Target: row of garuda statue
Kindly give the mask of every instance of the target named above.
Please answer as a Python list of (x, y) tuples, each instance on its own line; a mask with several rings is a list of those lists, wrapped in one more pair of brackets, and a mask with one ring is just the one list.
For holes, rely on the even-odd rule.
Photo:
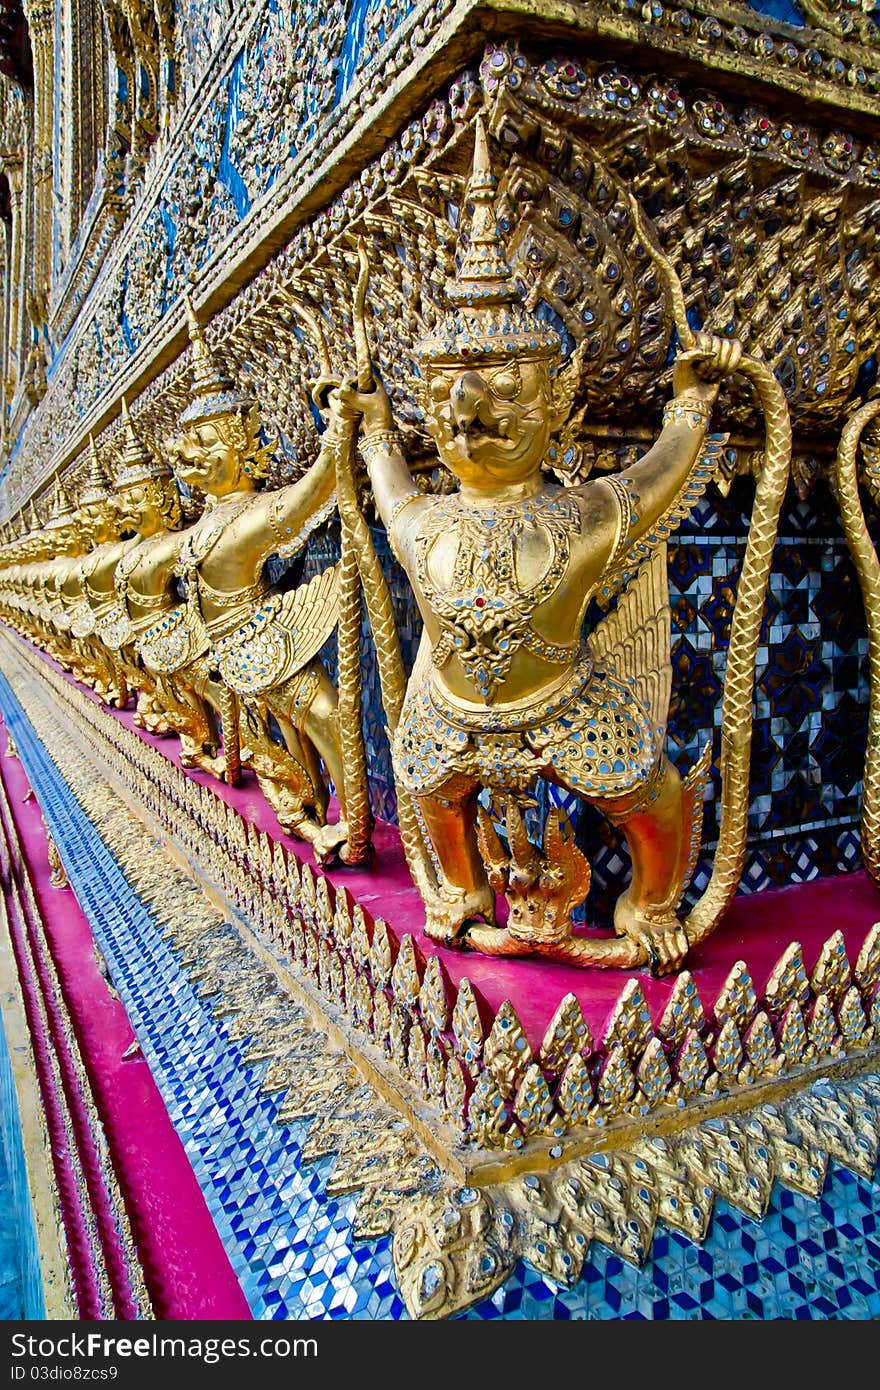
[[(305, 475), (285, 487), (265, 489), (266, 457), (257, 405), (218, 369), (187, 300), (193, 363), (192, 395), (161, 460), (139, 440), (124, 402), (122, 461), (111, 486), (91, 443), (91, 469), (74, 507), (58, 481), (53, 516), (3, 549), (0, 596), (4, 617), (116, 708), (136, 699), (136, 721), (148, 731), (178, 736), (183, 762), (234, 782), (249, 768), (288, 833), (310, 843), (319, 862), (363, 863), (370, 852), (371, 823), (361, 722), (361, 605), (371, 625), (394, 770), (401, 838), (432, 939), (497, 955), (536, 955), (577, 964), (673, 970), (718, 925), (737, 888), (745, 853), (755, 659), (779, 511), (788, 479), (791, 443), (785, 396), (765, 364), (744, 355), (738, 342), (691, 331), (676, 275), (632, 206), (634, 217), (671, 297), (680, 342), (670, 399), (655, 445), (624, 471), (568, 486), (547, 468), (548, 451), (569, 420), (582, 364), (576, 351), (564, 366), (559, 334), (524, 305), (499, 228), (485, 131), (478, 118), (465, 221), (445, 314), (416, 348), (424, 423), (457, 488), (438, 496), (415, 485), (386, 393), (372, 371), (363, 313), (368, 271), (364, 249), (353, 311), (358, 375), (333, 376), (317, 312), (301, 306), (325, 366), (312, 395), (324, 421), (319, 457)], [(710, 747), (683, 779), (664, 752), (671, 672), (665, 541), (712, 481), (723, 437), (707, 433), (721, 379), (735, 370), (749, 377), (763, 407), (768, 436), (730, 633), (722, 712), (720, 840), (709, 885), (685, 917), (680, 908), (696, 863)], [(526, 833), (524, 814), (539, 776), (597, 807), (624, 836), (632, 861), (630, 881), (616, 902), (613, 934), (573, 926), (572, 912), (589, 890), (590, 867), (559, 811), (549, 811), (538, 845)], [(413, 670), (405, 672), (386, 579), (358, 501), (355, 449), (366, 464), (375, 504), (420, 609), (424, 631)], [(296, 588), (269, 582), (268, 560), (295, 556), (334, 513), (340, 520), (341, 560)], [(201, 518), (182, 529), (178, 481), (207, 498)], [(339, 674), (334, 687), (319, 653), (336, 630)], [(852, 498), (858, 436), (880, 403), (864, 406), (850, 441)], [(606, 616), (585, 636), (585, 613), (594, 598)], [(330, 782), (337, 795), (338, 817), (329, 822)]]

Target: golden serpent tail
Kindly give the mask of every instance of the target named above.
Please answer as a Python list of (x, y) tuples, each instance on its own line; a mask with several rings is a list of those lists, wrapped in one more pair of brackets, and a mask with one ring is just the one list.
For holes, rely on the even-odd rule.
[[(372, 824), (361, 716), (361, 691), (360, 631), (361, 620), (360, 581), (356, 549), (347, 508), (340, 507), (341, 529), (341, 590), (338, 629), (338, 716), (344, 767), (344, 813), (348, 830), (345, 857), (348, 864), (360, 863), (366, 857), (370, 842)], [(337, 496), (347, 490), (351, 481), (351, 464), (355, 426), (351, 422), (340, 429), (334, 446), (336, 450)]]
[[(358, 507), (353, 482), (350, 489), (337, 489), (341, 517), (345, 508), (354, 539), (371, 628), (376, 646), (382, 696), (390, 737), (398, 726), (406, 689), (406, 679), (390, 592), (367, 525)], [(421, 823), (416, 807), (408, 792), (397, 786), (398, 824), (408, 866), (414, 882), (423, 896), (436, 888), (436, 879), (428, 849), (429, 841)], [(371, 389), (373, 375), (365, 317), (366, 297), (370, 270), (367, 249), (363, 238), (358, 238), (358, 277), (352, 305), (352, 321), (356, 352), (358, 389), (362, 391)]]
[(239, 711), (237, 695), (222, 681), (219, 685), (220, 696), (222, 733), (225, 764), (224, 780), (230, 785), (235, 785), (239, 782), (241, 770), (240, 746)]
[(714, 930), (738, 888), (745, 857), (748, 822), (750, 752), (752, 735), (755, 664), (779, 514), (788, 483), (791, 451), (791, 428), (787, 403), (781, 387), (765, 363), (744, 356), (737, 370), (751, 380), (758, 394), (765, 417), (766, 443), (764, 468), (757, 485), (747, 545), (732, 620), (722, 704), (722, 735), (720, 765), (722, 783), (720, 832), (710, 882), (686, 919), (685, 929), (691, 945), (700, 942)]
[[(406, 688), (406, 679), (390, 592), (367, 524), (359, 509), (351, 473), (343, 477), (341, 469), (337, 485), (337, 499), (343, 526), (349, 528), (361, 578), (371, 628), (376, 648), (382, 698), (390, 737), (399, 723)], [(398, 787), (398, 823), (407, 863), (416, 886), (427, 891), (434, 886), (430, 864), (414, 804), (408, 793)]]
[[(788, 483), (791, 452), (791, 426), (785, 395), (769, 368), (757, 359), (743, 357), (736, 369), (753, 382), (763, 408), (766, 434), (765, 465), (757, 486), (747, 546), (734, 609), (722, 705), (722, 739), (720, 766), (722, 783), (720, 832), (709, 883), (685, 921), (685, 929), (691, 945), (703, 940), (715, 929), (738, 887), (745, 858), (748, 823), (750, 751), (752, 735), (755, 662), (779, 514)], [(649, 230), (635, 196), (629, 198), (636, 232), (650, 254), (667, 289), (679, 340), (687, 350), (695, 345), (696, 337), (688, 322), (684, 292), (674, 267)]]
[(880, 398), (876, 398), (858, 409), (844, 427), (837, 453), (836, 472), (841, 515), (848, 544), (860, 581), (866, 617), (870, 670), (870, 697), (866, 757), (863, 776), (863, 790), (861, 814), (861, 848), (864, 867), (874, 882), (880, 883), (880, 563), (866, 524), (859, 496), (857, 466), (858, 445), (866, 426), (880, 414)]

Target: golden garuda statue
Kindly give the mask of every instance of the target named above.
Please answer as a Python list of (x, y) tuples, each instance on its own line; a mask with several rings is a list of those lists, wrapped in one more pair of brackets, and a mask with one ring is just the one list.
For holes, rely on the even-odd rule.
[[(157, 602), (138, 605), (136, 592), (129, 589), (128, 578), (144, 558), (144, 546), (179, 529), (181, 521), (180, 497), (170, 467), (145, 444), (136, 433), (125, 397), (121, 402), (123, 426), (121, 449), (115, 479), (120, 532), (128, 543), (118, 559), (112, 574), (113, 592), (108, 598), (97, 631), (103, 644), (115, 653), (129, 688), (136, 693), (135, 724), (160, 735), (174, 730), (181, 735), (184, 762), (192, 748), (198, 755), (213, 732), (201, 709), (189, 703), (182, 706), (157, 673), (148, 671), (140, 655), (139, 643), (158, 618), (157, 610), (167, 604), (163, 593)], [(198, 765), (197, 756), (189, 759), (190, 765)]]
[[(393, 550), (409, 578), (423, 618), (424, 634), (401, 710), (390, 713), (396, 786), (408, 813), (401, 820), (409, 862), (424, 899), (428, 935), (495, 954), (535, 953), (583, 964), (633, 965), (649, 960), (659, 972), (679, 966), (690, 944), (714, 928), (739, 881), (745, 843), (754, 658), (778, 511), (787, 478), (790, 441), (784, 397), (767, 369), (743, 356), (738, 342), (690, 332), (675, 275), (632, 211), (641, 235), (670, 287), (681, 343), (660, 436), (644, 457), (622, 472), (566, 487), (547, 470), (554, 439), (569, 421), (581, 367), (579, 352), (564, 370), (556, 329), (525, 308), (499, 232), (486, 132), (478, 118), (474, 158), (459, 235), (458, 271), (447, 284), (448, 311), (416, 348), (425, 425), (457, 488), (446, 496), (419, 490), (407, 465), (385, 390), (362, 370), (337, 392), (337, 410), (364, 423), (360, 447)], [(706, 435), (721, 379), (737, 369), (752, 377), (764, 405), (770, 436), (731, 637), (721, 762), (724, 787), (719, 862), (708, 891), (684, 925), (677, 914), (696, 859), (710, 748), (683, 781), (664, 752), (671, 674), (665, 541), (711, 480), (723, 437)], [(575, 933), (570, 908), (587, 894), (590, 866), (552, 813), (539, 848), (525, 836), (521, 811), (539, 775), (591, 803), (621, 830), (632, 857), (632, 878), (615, 905), (616, 939)], [(486, 790), (507, 807), (507, 848), (484, 804)], [(585, 614), (595, 597), (608, 613), (586, 638)], [(496, 926), (496, 891), (508, 898), (508, 923)], [(409, 806), (419, 836), (407, 830)]]
[[(350, 789), (337, 716), (338, 695), (318, 654), (338, 623), (337, 569), (330, 567), (305, 584), (283, 591), (270, 584), (266, 568), (270, 556), (295, 557), (311, 534), (335, 509), (336, 450), (340, 445), (332, 413), (317, 461), (303, 477), (283, 488), (260, 489), (267, 472), (269, 447), (262, 442), (259, 407), (217, 367), (187, 296), (186, 304), (194, 362), (192, 398), (178, 421), (178, 433), (164, 446), (178, 480), (207, 498), (202, 516), (170, 544), (152, 544), (127, 577), (128, 596), (168, 594), (175, 579), (185, 586), (186, 601), (167, 612), (148, 643), (140, 642), (141, 658), (150, 669), (163, 668), (173, 686), (186, 679), (213, 708), (221, 721), (227, 779), (234, 779), (240, 761), (247, 761), (285, 830), (311, 843), (319, 859), (337, 854), (351, 862), (368, 852), (366, 840), (352, 853), (346, 809)], [(341, 806), (337, 822), (327, 823), (330, 776)], [(283, 743), (272, 737), (272, 719), (280, 730)], [(181, 649), (182, 659), (167, 655), (169, 646)]]
[[(98, 454), (94, 439), (90, 435), (88, 469), (78, 494), (78, 519), (86, 546), (83, 557), (70, 563), (60, 585), (61, 594), (69, 614), (69, 631), (74, 644), (74, 672), (91, 685), (106, 703), (122, 708), (127, 704), (129, 695), (118, 661), (99, 639), (98, 626), (115, 599), (113, 576), (117, 562), (129, 543), (122, 540), (119, 514), (113, 484)], [(82, 663), (81, 672), (77, 664), (77, 654)]]

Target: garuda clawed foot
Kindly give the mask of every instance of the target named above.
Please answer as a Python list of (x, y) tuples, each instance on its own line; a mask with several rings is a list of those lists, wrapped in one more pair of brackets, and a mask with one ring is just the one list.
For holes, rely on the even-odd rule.
[(445, 945), (452, 946), (465, 943), (468, 928), (476, 922), (482, 922), (494, 931), (496, 906), (494, 891), (487, 885), (478, 887), (470, 891), (460, 890), (449, 884), (445, 883), (437, 889), (422, 893), (425, 904), (425, 931), (427, 936)]
[(617, 902), (614, 917), (615, 931), (637, 944), (644, 952), (654, 975), (664, 975), (681, 967), (689, 949), (689, 942), (681, 923), (673, 912), (660, 908), (654, 909), (636, 904), (626, 892)]

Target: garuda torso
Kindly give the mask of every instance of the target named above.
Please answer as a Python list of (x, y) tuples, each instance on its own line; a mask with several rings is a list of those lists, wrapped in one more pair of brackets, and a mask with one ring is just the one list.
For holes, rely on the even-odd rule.
[(256, 695), (278, 686), (294, 676), (316, 655), (334, 628), (338, 614), (337, 568), (325, 569), (307, 584), (283, 594), (271, 587), (261, 568), (253, 582), (230, 589), (213, 588), (202, 572), (206, 561), (213, 560), (212, 570), (222, 570), (222, 549), (239, 545), (231, 529), (235, 520), (261, 499), (249, 492), (243, 496), (231, 497), (213, 506), (185, 536), (179, 550), (177, 569), (186, 586), (188, 607), (193, 621), (203, 624), (212, 648), (214, 661), (225, 684), (240, 695)]
[[(415, 577), (430, 611), (442, 630), (433, 652), (433, 664), (439, 671), (454, 655), (481, 698), (489, 704), (507, 679), (514, 657), (523, 649), (551, 665), (567, 666), (578, 654), (581, 642), (553, 643), (543, 637), (535, 621), (535, 611), (558, 591), (570, 564), (570, 536), (580, 532), (581, 518), (577, 500), (555, 487), (525, 501), (476, 508), (454, 495), (436, 502), (424, 517), (415, 538)], [(523, 572), (522, 543), (529, 533), (539, 533), (546, 553), (539, 571), (527, 577)], [(456, 538), (455, 557), (444, 576), (433, 557), (438, 541), (451, 535)]]
[[(550, 641), (539, 628), (540, 611), (571, 578), (572, 550), (581, 535), (582, 517), (577, 497), (551, 485), (532, 498), (489, 508), (472, 507), (456, 495), (436, 502), (420, 518), (413, 538), (414, 576), (440, 635), (430, 651), (424, 643), (410, 686), (395, 743), (395, 769), (409, 790), (419, 796), (438, 791), (451, 774), (462, 774), (491, 787), (525, 790), (537, 774), (547, 775), (583, 795), (618, 797), (648, 780), (660, 751), (658, 721), (624, 668), (619, 673), (607, 643), (582, 640), (579, 634), (563, 642)], [(507, 696), (504, 687), (518, 653), (536, 657), (541, 676), (528, 695)], [(443, 677), (443, 668), (455, 656), (477, 698), (461, 698)], [(581, 613), (592, 594), (589, 586), (574, 606)], [(532, 545), (527, 575), (524, 557), (528, 538), (541, 541)], [(437, 545), (447, 548), (442, 565), (437, 563)]]
[[(166, 533), (141, 542), (123, 557), (116, 568), (115, 583), (120, 607), (125, 616), (128, 634), (123, 640), (132, 642), (148, 670), (162, 674), (174, 674), (208, 651), (209, 643), (203, 624), (195, 621), (195, 615), (174, 591), (173, 584), (179, 537)], [(138, 583), (139, 573), (143, 576), (149, 575), (154, 586), (157, 578), (164, 580), (156, 592), (146, 592)]]

